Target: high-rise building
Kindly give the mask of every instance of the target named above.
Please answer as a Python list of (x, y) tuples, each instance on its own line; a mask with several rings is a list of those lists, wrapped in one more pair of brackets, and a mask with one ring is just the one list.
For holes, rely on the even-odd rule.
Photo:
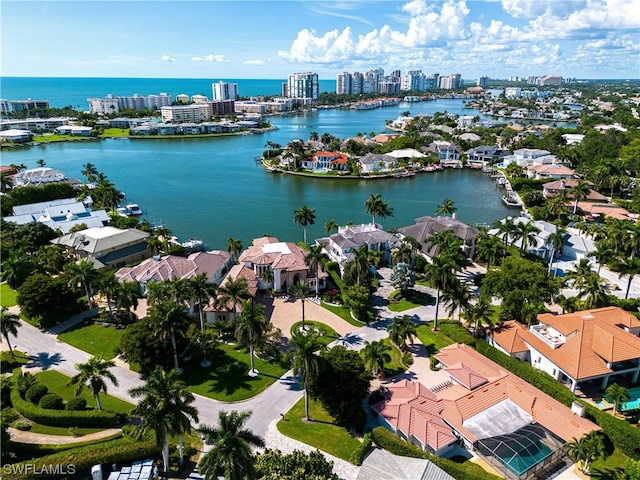
[(477, 81), (477, 86), (479, 86), (483, 88), (488, 88), (489, 84), (489, 77), (485, 76), (480, 76)]
[(541, 77), (539, 81), (539, 85), (543, 86), (546, 85), (560, 85), (562, 82), (562, 76), (552, 75), (548, 75)]
[(336, 94), (349, 94), (352, 92), (351, 81), (351, 74), (348, 72), (342, 72), (337, 75), (336, 82)]
[(288, 82), (287, 92), (289, 98), (296, 98), (317, 100), (319, 92), (319, 81), (317, 73), (307, 72), (301, 72), (288, 75)]
[(421, 70), (411, 70), (413, 71), (408, 71), (405, 75), (401, 77), (401, 82), (400, 89), (403, 91), (424, 91), (425, 77)]
[(458, 89), (462, 87), (462, 81), (461, 74), (457, 73), (439, 77), (439, 89)]
[(13, 112), (18, 113), (25, 111), (29, 114), (34, 114), (45, 111), (49, 109), (49, 100), (34, 100), (28, 99), (26, 100), (10, 100), (10, 102)]
[(238, 100), (238, 84), (220, 81), (212, 84), (213, 96), (214, 100)]

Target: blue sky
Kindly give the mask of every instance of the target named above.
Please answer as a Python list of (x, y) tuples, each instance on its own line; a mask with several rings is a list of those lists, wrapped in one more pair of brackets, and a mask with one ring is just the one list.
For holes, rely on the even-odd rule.
[(301, 1), (211, 1), (112, 1), (90, 0), (60, 1), (0, 0), (1, 76), (212, 78), (285, 78), (288, 73), (314, 70), (322, 79), (333, 79), (340, 71), (361, 71), (380, 66), (384, 71), (418, 69), (426, 73), (458, 73), (470, 80), (484, 74), (492, 78), (551, 74), (581, 78), (640, 78), (640, 0), (525, 0)]

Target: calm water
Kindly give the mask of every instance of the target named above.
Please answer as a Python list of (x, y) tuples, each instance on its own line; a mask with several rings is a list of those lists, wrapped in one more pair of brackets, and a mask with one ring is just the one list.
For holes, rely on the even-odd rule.
[[(82, 165), (90, 161), (126, 193), (128, 201), (140, 204), (150, 222), (165, 222), (182, 241), (194, 236), (203, 239), (210, 248), (226, 248), (226, 237), (241, 238), (246, 246), (253, 237), (268, 233), (290, 241), (302, 241), (302, 229), (292, 222), (293, 211), (305, 203), (316, 210), (316, 225), (308, 227), (308, 239), (324, 235), (324, 223), (331, 219), (343, 225), (350, 220), (359, 223), (371, 220), (364, 210), (364, 203), (371, 193), (380, 193), (394, 210), (395, 216), (385, 221), (385, 228), (413, 224), (416, 217), (433, 214), (438, 204), (448, 197), (455, 201), (460, 219), (470, 224), (489, 222), (503, 217), (508, 211), (501, 203), (501, 192), (487, 175), (477, 171), (459, 170), (424, 174), (406, 179), (368, 180), (308, 179), (279, 174), (268, 174), (253, 159), (264, 150), (267, 140), (283, 145), (294, 139), (308, 139), (312, 131), (348, 138), (359, 132), (383, 132), (385, 120), (396, 118), (407, 109), (412, 115), (439, 111), (476, 115), (477, 111), (464, 109), (461, 100), (438, 100), (369, 111), (327, 110), (270, 119), (279, 130), (264, 134), (206, 139), (129, 140), (107, 140), (100, 142), (54, 144), (2, 152), (1, 164), (23, 163), (32, 169), (40, 157), (46, 161), (47, 166), (65, 171), (68, 177), (81, 178)], [(133, 88), (128, 79), (79, 79), (92, 88), (103, 81), (107, 84), (122, 80), (124, 92), (113, 88), (81, 94), (85, 97), (111, 92), (117, 94), (174, 92), (161, 86), (166, 80), (143, 80), (147, 88)], [(43, 85), (41, 94), (25, 92), (15, 97), (50, 98), (68, 98), (51, 86)], [(182, 87), (175, 92), (199, 93), (186, 87), (188, 80), (169, 80)], [(14, 98), (4, 90), (3, 82), (2, 98)], [(210, 88), (210, 81), (196, 80), (204, 83)], [(71, 104), (65, 99), (61, 105)]]

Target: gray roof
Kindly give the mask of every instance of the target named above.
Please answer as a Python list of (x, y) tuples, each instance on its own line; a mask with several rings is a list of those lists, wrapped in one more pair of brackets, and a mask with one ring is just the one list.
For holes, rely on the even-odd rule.
[(373, 244), (388, 243), (392, 244), (396, 243), (398, 239), (394, 235), (372, 226), (373, 225), (365, 225), (363, 226), (351, 226), (340, 232), (330, 236), (331, 240), (342, 249), (349, 248), (359, 248), (360, 246)]
[(416, 224), (404, 227), (398, 229), (399, 232), (406, 236), (410, 236), (416, 239), (422, 244), (434, 234), (444, 230), (452, 230), (454, 236), (462, 241), (466, 244), (470, 243), (474, 240), (478, 233), (476, 229), (454, 218), (445, 216), (433, 217), (426, 216), (415, 219)]
[(137, 229), (129, 229), (123, 230), (113, 227), (107, 227), (91, 228), (61, 236), (55, 239), (51, 240), (51, 243), (58, 244), (87, 252), (91, 254), (108, 250), (121, 248), (126, 245), (133, 243), (138, 243), (147, 239), (151, 234)]
[(406, 457), (397, 456), (387, 451), (377, 448), (367, 456), (361, 467), (356, 480), (455, 480), (455, 479), (428, 460)]

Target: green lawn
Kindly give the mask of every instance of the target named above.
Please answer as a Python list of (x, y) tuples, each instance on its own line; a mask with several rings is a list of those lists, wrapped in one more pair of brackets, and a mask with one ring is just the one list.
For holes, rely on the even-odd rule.
[(305, 414), (305, 401), (302, 397), (284, 416), (277, 424), (278, 430), (285, 435), (317, 448), (344, 460), (348, 462), (352, 454), (360, 445), (360, 441), (352, 436), (346, 428), (334, 424), (334, 419), (324, 410), (321, 404), (310, 399), (310, 417), (314, 420), (311, 424), (303, 421)]
[(68, 135), (50, 134), (52, 135), (37, 135), (33, 137), (33, 141), (37, 143), (50, 143), (68, 141), (80, 141), (95, 140), (95, 137), (83, 137)]
[(404, 293), (397, 290), (391, 293), (389, 297), (389, 302), (388, 309), (394, 312), (401, 312), (413, 308), (425, 305), (434, 305), (435, 301), (434, 297), (427, 293), (417, 291), (416, 290), (411, 289)]
[[(317, 331), (321, 332), (321, 336), (317, 340), (325, 346), (341, 337), (338, 333), (329, 326), (323, 323), (311, 320), (305, 320), (305, 325), (309, 328), (315, 327)], [(291, 326), (291, 334), (295, 331), (300, 327), (302, 322), (297, 322)]]
[(366, 324), (352, 317), (349, 309), (343, 306), (336, 306), (328, 304), (322, 300), (321, 306), (342, 318), (350, 324), (354, 326), (360, 327)]
[(129, 136), (130, 130), (131, 129), (109, 128), (105, 128), (102, 134), (103, 137), (125, 137)]
[(8, 372), (12, 372), (14, 368), (20, 367), (25, 364), (29, 361), (29, 357), (22, 352), (14, 349), (14, 356), (12, 356), (8, 350), (0, 352), (0, 372), (3, 373)]
[[(48, 370), (36, 374), (38, 381), (46, 385), (50, 393), (55, 393), (62, 397), (66, 401), (75, 397), (75, 393), (76, 385), (68, 385), (70, 378), (56, 371)], [(127, 414), (135, 407), (129, 403), (109, 395), (101, 394), (100, 396), (103, 409)], [(86, 386), (79, 395), (87, 400), (87, 407), (97, 407), (95, 399), (89, 389)], [(112, 384), (106, 379), (107, 387), (107, 391)]]
[(431, 355), (438, 352), (442, 348), (455, 343), (452, 339), (443, 334), (441, 331), (433, 332), (431, 324), (424, 324), (417, 327), (417, 335), (420, 340), (425, 346), (430, 354)]
[(9, 307), (13, 306), (17, 304), (16, 297), (17, 299), (17, 294), (16, 290), (11, 289), (5, 281), (0, 284), (0, 306), (5, 307)]
[(80, 323), (70, 329), (58, 335), (59, 340), (89, 353), (95, 356), (101, 355), (106, 359), (111, 359), (115, 357), (115, 351), (120, 343), (120, 339), (125, 335), (127, 329), (116, 329), (115, 326), (105, 327), (98, 325), (84, 325)]
[(630, 458), (617, 450), (614, 450), (611, 455), (608, 456), (603, 459), (596, 460), (591, 465), (590, 470), (592, 478), (597, 479), (608, 479), (615, 478), (615, 472), (619, 472), (624, 471), (625, 462)]
[[(383, 343), (391, 347), (390, 351), (388, 352), (391, 358), (391, 362), (385, 362), (383, 370), (384, 370), (385, 377), (391, 377), (397, 375), (406, 371), (408, 367), (403, 364), (402, 359), (402, 353), (396, 346), (392, 344), (388, 337), (383, 339)], [(362, 349), (359, 354), (364, 358), (364, 353)]]
[(249, 377), (250, 363), (248, 348), (238, 344), (230, 345), (222, 344), (219, 348), (215, 349), (208, 358), (212, 363), (211, 367), (204, 368), (200, 366), (198, 361), (194, 359), (191, 364), (186, 365), (182, 374), (181, 378), (189, 387), (192, 392), (221, 401), (230, 402), (244, 400), (252, 397), (263, 391), (285, 373), (289, 368), (286, 360), (282, 358), (267, 362), (255, 357), (255, 367), (260, 373), (255, 377)]
[(32, 426), (29, 431), (33, 433), (37, 433), (51, 435), (66, 436), (85, 435), (94, 433), (99, 432), (105, 430), (104, 428), (76, 428), (73, 434), (68, 427), (59, 427), (43, 425), (32, 422)]

